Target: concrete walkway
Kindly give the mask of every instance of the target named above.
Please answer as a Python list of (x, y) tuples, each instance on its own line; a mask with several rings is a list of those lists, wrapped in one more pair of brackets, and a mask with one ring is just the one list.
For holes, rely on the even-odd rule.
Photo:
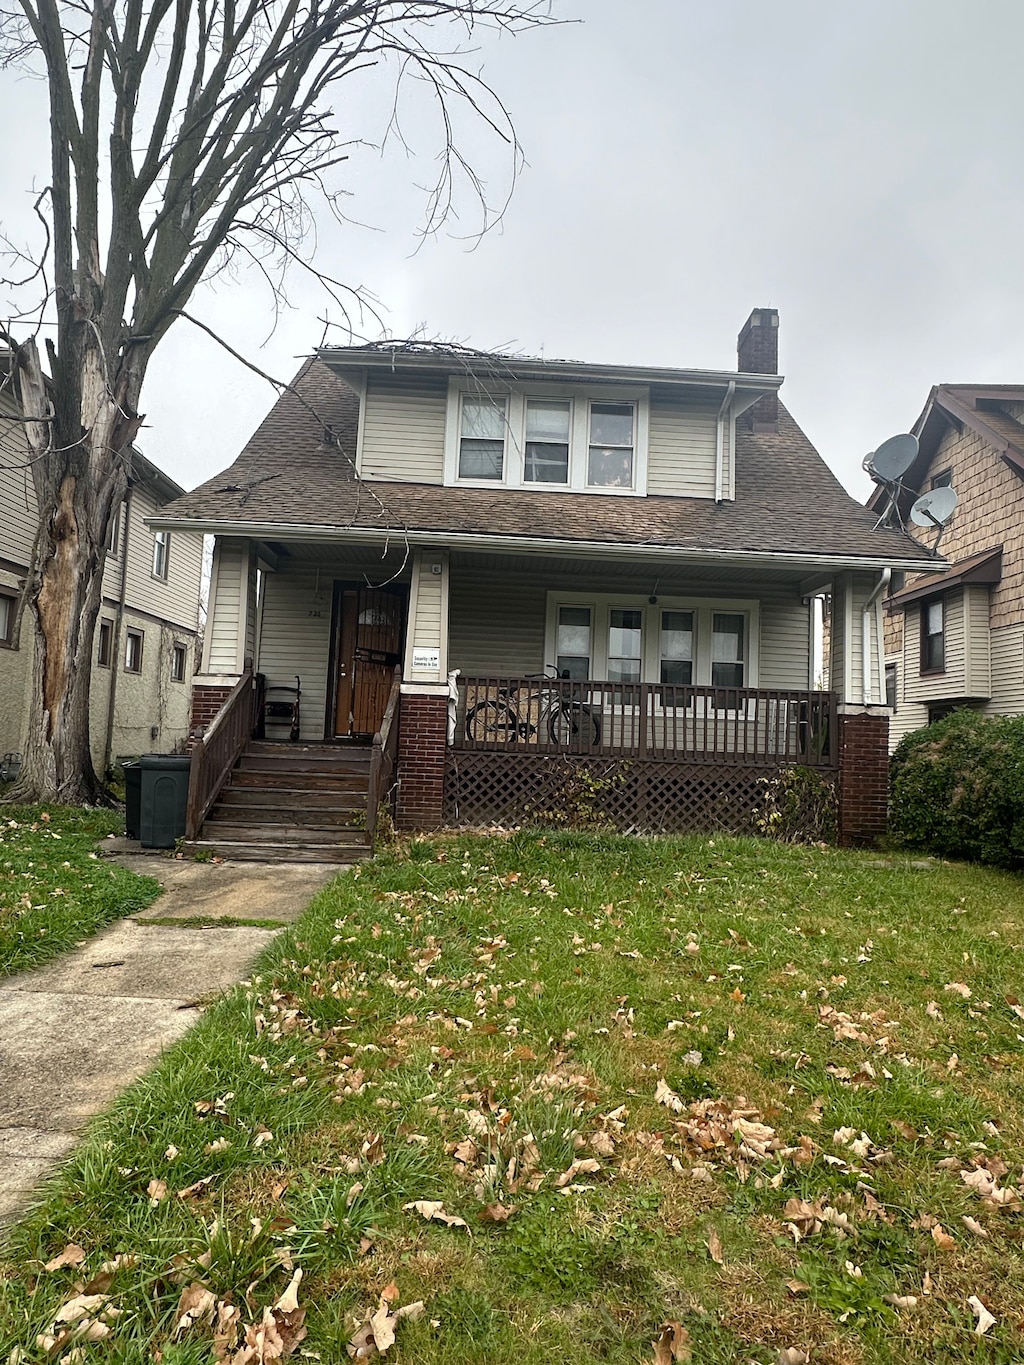
[[(71, 953), (39, 969), (5, 980), (0, 990), (0, 1222), (10, 1220), (25, 1204), (38, 1184), (73, 1147), (83, 1126), (193, 1024), (204, 1004), (245, 977), (251, 962), (277, 931), (244, 921), (273, 921), (283, 926), (298, 918), (316, 892), (343, 868), (337, 865), (228, 863), (206, 864), (151, 855), (124, 857), (130, 869), (157, 878), (165, 892), (143, 912), (115, 923)], [(210, 927), (193, 927), (180, 922), (200, 918), (217, 923)]]

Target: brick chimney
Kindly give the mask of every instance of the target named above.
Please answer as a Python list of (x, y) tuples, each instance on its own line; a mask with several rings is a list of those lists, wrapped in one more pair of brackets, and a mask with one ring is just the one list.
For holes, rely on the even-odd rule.
[[(768, 308), (755, 308), (740, 332), (737, 345), (738, 369), (742, 373), (774, 375), (778, 373), (778, 334), (779, 316), (777, 310)], [(740, 419), (748, 428), (756, 432), (778, 432), (778, 399), (775, 392), (761, 397)]]

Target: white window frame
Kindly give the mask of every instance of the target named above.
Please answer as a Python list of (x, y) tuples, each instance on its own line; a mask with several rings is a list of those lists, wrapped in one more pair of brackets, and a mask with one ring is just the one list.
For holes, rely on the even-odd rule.
[[(136, 627), (127, 627), (125, 637), (123, 673), (133, 676), (140, 676), (143, 672), (145, 641), (145, 634), (143, 630)], [(138, 640), (137, 661), (137, 666), (132, 666), (133, 641)]]
[[(171, 656), (170, 679), (174, 682), (183, 683), (187, 680), (188, 670), (188, 646), (182, 642), (176, 640), (172, 645)], [(180, 677), (175, 671), (175, 661), (179, 656), (182, 660), (182, 670)]]
[(553, 590), (547, 593), (545, 641), (545, 662), (554, 666), (556, 657), (558, 609), (563, 606), (589, 607), (592, 612), (591, 672), (593, 681), (607, 681), (609, 612), (613, 608), (640, 609), (643, 613), (641, 651), (641, 682), (660, 684), (660, 648), (661, 612), (676, 610), (692, 611), (694, 616), (693, 687), (711, 687), (712, 616), (716, 611), (746, 616), (744, 689), (758, 688), (759, 674), (760, 602), (755, 599), (731, 599), (661, 596), (653, 606), (645, 595), (561, 592)]
[[(543, 492), (583, 492), (596, 495), (634, 497), (647, 495), (647, 483), (650, 413), (649, 388), (645, 386), (548, 384), (541, 382), (514, 387), (495, 383), (487, 390), (479, 381), (453, 376), (449, 382), (445, 431), (444, 482), (446, 486), (520, 489)], [(590, 441), (590, 404), (595, 403), (632, 403), (634, 408), (633, 485), (628, 488), (586, 484)], [(571, 401), (570, 424), (569, 477), (567, 483), (544, 483), (525, 480), (525, 444), (526, 400)], [(462, 399), (479, 400), (489, 394), (506, 404), (506, 435), (502, 479), (466, 479), (459, 477)]]
[[(169, 556), (171, 537), (171, 532), (156, 530), (154, 534), (151, 565), (151, 577), (160, 582), (167, 582), (169, 578)], [(163, 560), (162, 569), (158, 566), (161, 547)]]

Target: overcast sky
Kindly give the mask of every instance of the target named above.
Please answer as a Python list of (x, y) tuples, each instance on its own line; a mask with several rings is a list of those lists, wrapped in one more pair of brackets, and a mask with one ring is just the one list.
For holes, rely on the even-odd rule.
[[(557, 15), (582, 21), (508, 40), (480, 39), (477, 61), (512, 112), (527, 160), (503, 223), (472, 250), (452, 236), (418, 241), (433, 138), (413, 120), (406, 133), (423, 158), (362, 151), (346, 171), (350, 214), (366, 226), (321, 226), (318, 264), (379, 297), (390, 334), (401, 338), (420, 326), (427, 336), (563, 359), (734, 369), (736, 334), (753, 306), (779, 309), (783, 399), (840, 479), (860, 498), (871, 488), (859, 466), (866, 452), (915, 421), (934, 382), (1024, 382), (1021, 323), (1024, 192), (1022, 173), (1024, 6), (1019, 0), (774, 0), (553, 0)], [(155, 356), (144, 393), (143, 449), (186, 487), (228, 465), (273, 400), (269, 388), (182, 322)], [(291, 276), (291, 304), (271, 336), (271, 301), (253, 274), (242, 273), (202, 289), (191, 308), (264, 368), (286, 379), (321, 335), (320, 317), (335, 310), (310, 281)], [(5, 72), (0, 80), (0, 111), (5, 127), (0, 209), (9, 229), (25, 232), (29, 185), (47, 183), (42, 89)], [(371, 140), (380, 135), (380, 104), (365, 98), (359, 109), (342, 108), (341, 125)], [(498, 195), (506, 165), (497, 147), (474, 137), (473, 146)]]

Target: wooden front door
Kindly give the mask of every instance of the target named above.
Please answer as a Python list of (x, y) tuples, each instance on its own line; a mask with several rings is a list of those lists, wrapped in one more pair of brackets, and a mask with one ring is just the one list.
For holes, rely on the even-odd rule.
[(406, 592), (402, 589), (341, 588), (338, 599), (337, 689), (335, 715), (335, 736), (373, 735), (381, 724), (392, 684), (395, 666), (400, 663), (404, 627)]

